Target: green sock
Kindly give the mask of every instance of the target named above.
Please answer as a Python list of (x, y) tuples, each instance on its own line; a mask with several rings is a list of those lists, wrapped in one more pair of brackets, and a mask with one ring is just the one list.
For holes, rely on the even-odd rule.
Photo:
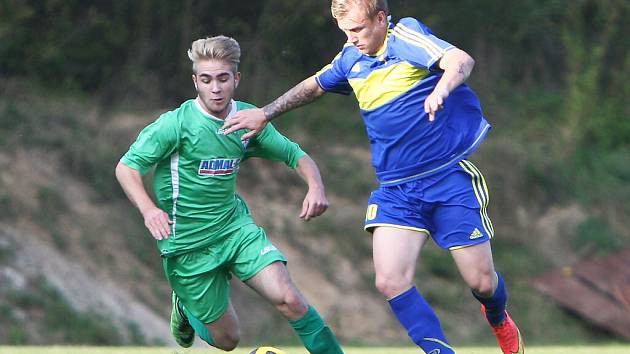
[(203, 323), (195, 317), (181, 304), (182, 309), (188, 320), (190, 324), (193, 328), (198, 336), (210, 345), (214, 345), (214, 341), (212, 338), (211, 334), (207, 328), (204, 323)]
[(299, 336), (307, 350), (312, 354), (344, 354), (335, 336), (318, 313), (313, 307), (309, 307), (308, 312), (301, 318), (297, 320), (289, 322)]

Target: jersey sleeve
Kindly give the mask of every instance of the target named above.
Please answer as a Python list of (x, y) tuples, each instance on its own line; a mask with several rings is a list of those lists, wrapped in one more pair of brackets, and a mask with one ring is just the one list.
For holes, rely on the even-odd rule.
[(347, 79), (347, 74), (348, 70), (343, 66), (343, 58), (344, 50), (342, 50), (332, 61), (331, 63), (323, 67), (320, 71), (315, 74), (315, 78), (319, 86), (325, 91), (347, 95), (351, 93), (352, 89)]
[(258, 157), (270, 160), (281, 161), (293, 169), (297, 167), (298, 160), (306, 154), (299, 145), (278, 132), (272, 124), (267, 124), (263, 131), (252, 139), (245, 152), (244, 159), (252, 157)]
[(455, 47), (451, 44), (435, 36), (429, 28), (418, 20), (408, 17), (400, 20), (393, 29), (392, 33), (398, 44), (396, 47), (399, 55), (412, 64), (429, 69), (443, 56), (445, 52)]
[(143, 175), (147, 173), (153, 165), (172, 154), (177, 149), (179, 138), (179, 128), (177, 117), (171, 114), (164, 114), (155, 121), (143, 129), (135, 141), (121, 159), (122, 163), (132, 168), (137, 170)]

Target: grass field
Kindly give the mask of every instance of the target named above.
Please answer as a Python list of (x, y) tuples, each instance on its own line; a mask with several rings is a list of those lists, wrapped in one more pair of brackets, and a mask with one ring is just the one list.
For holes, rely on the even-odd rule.
[[(212, 348), (204, 349), (194, 349), (131, 347), (88, 347), (48, 346), (32, 346), (26, 347), (0, 346), (0, 354), (195, 354), (226, 353)], [(526, 347), (526, 354), (630, 354), (630, 344), (623, 345), (579, 346), (546, 346)], [(389, 347), (370, 348), (360, 347), (344, 347), (345, 354), (417, 354), (422, 353), (418, 348), (410, 347), (401, 348)], [(458, 354), (501, 354), (497, 347), (464, 347), (456, 348)], [(285, 354), (308, 354), (306, 350), (300, 347), (284, 347)], [(243, 348), (229, 352), (233, 354), (248, 354), (251, 349)]]

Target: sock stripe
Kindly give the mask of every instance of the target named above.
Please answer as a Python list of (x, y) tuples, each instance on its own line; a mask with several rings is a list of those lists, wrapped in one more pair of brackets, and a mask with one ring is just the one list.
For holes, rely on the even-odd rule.
[(452, 347), (447, 343), (440, 340), (436, 338), (423, 338), (423, 340), (428, 341), (434, 342), (439, 344), (450, 349), (454, 351), (454, 348)]

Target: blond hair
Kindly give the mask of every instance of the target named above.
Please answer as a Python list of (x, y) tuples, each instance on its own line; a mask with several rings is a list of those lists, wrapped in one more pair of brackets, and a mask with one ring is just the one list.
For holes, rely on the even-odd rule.
[(333, 18), (338, 19), (346, 16), (349, 11), (354, 7), (358, 7), (363, 10), (363, 14), (368, 18), (373, 18), (379, 11), (383, 11), (387, 16), (389, 12), (387, 0), (332, 0), (331, 7), (331, 11)]
[(188, 51), (188, 56), (193, 64), (192, 68), (194, 73), (196, 73), (196, 64), (199, 60), (210, 59), (222, 60), (231, 63), (235, 74), (238, 70), (238, 65), (240, 62), (241, 49), (237, 41), (230, 37), (219, 35), (220, 36), (209, 37), (201, 39), (195, 40)]

